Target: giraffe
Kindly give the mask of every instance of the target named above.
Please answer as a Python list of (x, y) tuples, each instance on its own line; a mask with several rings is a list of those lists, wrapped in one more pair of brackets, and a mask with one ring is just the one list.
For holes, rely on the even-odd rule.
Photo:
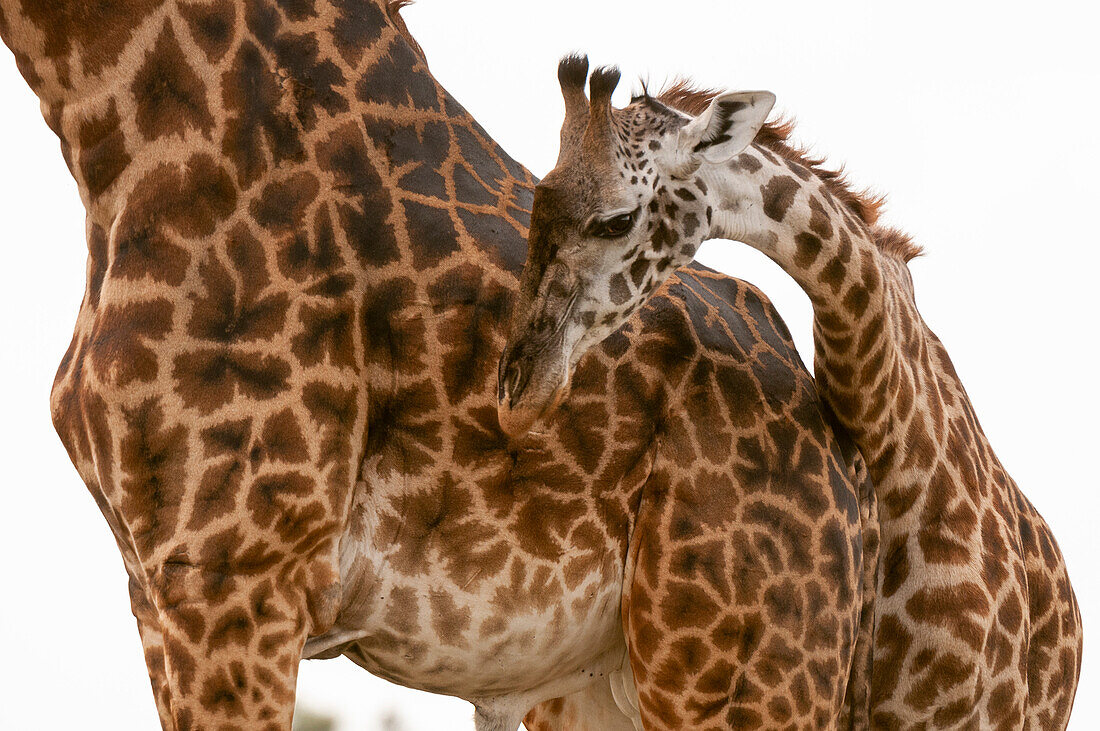
[(997, 460), (945, 349), (918, 313), (907, 262), (921, 252), (905, 234), (875, 224), (881, 200), (854, 193), (842, 178), (787, 143), (792, 125), (766, 122), (776, 97), (769, 92), (706, 93), (680, 81), (654, 98), (644, 91), (620, 111), (610, 104), (620, 74), (615, 68), (598, 68), (589, 79), (590, 102), (585, 98), (586, 60), (567, 56), (558, 68), (568, 109), (557, 166), (535, 188), (526, 283), (533, 295), (517, 315), (500, 367), (500, 419), (519, 433), (547, 414), (568, 393), (571, 369), (586, 351), (620, 326), (710, 237), (740, 240), (774, 259), (803, 289), (813, 303), (816, 385), (864, 456), (880, 509), (881, 567), (877, 581), (867, 722), (877, 728), (1065, 728), (1081, 667), (1081, 621), (1065, 565), (1050, 529)]
[(852, 705), (846, 684), (854, 658), (866, 648), (866, 568), (875, 562), (865, 470), (817, 394), (780, 318), (759, 290), (701, 267), (686, 270), (575, 369), (572, 394), (538, 434), (508, 435), (497, 425), (496, 367), (519, 288), (535, 182), (435, 80), (398, 12), (403, 3), (378, 0), (121, 0), (93, 3), (0, 0), (0, 34), (41, 103), (87, 209), (88, 281), (70, 346), (58, 369), (50, 400), (54, 426), (119, 545), (160, 721), (164, 728), (290, 728), (299, 660), (343, 655), (384, 679), (472, 701), (478, 730), (513, 729), (533, 706), (532, 724), (568, 707), (572, 723), (607, 727), (827, 726)]

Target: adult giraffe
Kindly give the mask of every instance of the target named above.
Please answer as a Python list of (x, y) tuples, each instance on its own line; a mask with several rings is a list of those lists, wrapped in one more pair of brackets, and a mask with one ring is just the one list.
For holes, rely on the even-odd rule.
[[(119, 544), (161, 721), (165, 728), (289, 728), (299, 658), (345, 654), (374, 673), (409, 686), (463, 697), (476, 704), (478, 729), (513, 729), (530, 706), (563, 695), (544, 715), (568, 705), (588, 724), (709, 725), (828, 725), (841, 710), (860, 616), (863, 563), (855, 461), (840, 443), (780, 320), (759, 291), (701, 268), (686, 273), (579, 367), (572, 396), (541, 435), (510, 440), (496, 426), (495, 366), (518, 283), (534, 183), (434, 81), (392, 3), (375, 0), (133, 0), (91, 3), (0, 0), (0, 33), (38, 97), (87, 207), (88, 280), (72, 343), (58, 371), (51, 401), (56, 428)], [(632, 692), (635, 674), (648, 682), (642, 694)]]
[(775, 260), (804, 289), (813, 305), (817, 385), (865, 457), (881, 510), (882, 561), (871, 650), (870, 721), (876, 728), (1065, 728), (1081, 670), (1081, 615), (1060, 552), (1049, 527), (1009, 476), (993, 452), (944, 347), (918, 314), (907, 262), (920, 251), (904, 234), (875, 226), (881, 201), (854, 193), (839, 176), (787, 144), (790, 126), (765, 123), (775, 99), (769, 92), (712, 93), (678, 84), (654, 98), (643, 92), (621, 111), (610, 106), (619, 70), (602, 68), (590, 76), (591, 103), (584, 96), (587, 60), (568, 56), (558, 67), (567, 109), (558, 164), (536, 188), (523, 304), (500, 365), (500, 420), (521, 434), (568, 390), (571, 368), (588, 348), (619, 327), (708, 237), (741, 240)]

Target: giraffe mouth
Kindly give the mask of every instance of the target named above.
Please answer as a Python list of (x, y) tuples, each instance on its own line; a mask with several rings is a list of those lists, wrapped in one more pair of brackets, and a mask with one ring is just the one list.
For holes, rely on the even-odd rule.
[(567, 394), (570, 371), (570, 354), (574, 343), (567, 343), (567, 331), (579, 297), (580, 287), (574, 287), (570, 292), (561, 313), (549, 328), (537, 328), (531, 323), (546, 322), (546, 318), (533, 318), (518, 338), (508, 342), (499, 362), (498, 373), (498, 420), (503, 431), (511, 437), (519, 437), (526, 433), (536, 421), (556, 407)]

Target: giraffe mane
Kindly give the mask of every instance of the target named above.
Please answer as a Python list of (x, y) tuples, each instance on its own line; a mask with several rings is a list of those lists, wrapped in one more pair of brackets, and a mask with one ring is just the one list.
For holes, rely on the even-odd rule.
[(424, 51), (420, 45), (412, 35), (400, 13), (402, 9), (413, 4), (416, 0), (386, 0), (386, 10), (389, 17), (401, 35), (411, 47), (418, 57), (427, 65), (427, 60)]
[(897, 258), (906, 263), (923, 254), (923, 249), (913, 241), (910, 235), (894, 227), (876, 226), (872, 228), (875, 243), (881, 251)]
[[(795, 127), (794, 119), (779, 117), (767, 121), (755, 138), (754, 142), (786, 159), (807, 167), (824, 182), (827, 189), (861, 221), (867, 225), (877, 246), (885, 253), (906, 262), (922, 254), (922, 248), (912, 241), (910, 236), (895, 228), (876, 225), (886, 200), (885, 195), (876, 194), (868, 189), (855, 190), (847, 179), (842, 167), (834, 169), (825, 166), (825, 159), (811, 155), (808, 150), (792, 142), (791, 138)], [(723, 90), (696, 86), (689, 78), (679, 78), (674, 80), (653, 97), (662, 104), (693, 116), (701, 115)], [(643, 96), (648, 97), (647, 85), (643, 82)]]

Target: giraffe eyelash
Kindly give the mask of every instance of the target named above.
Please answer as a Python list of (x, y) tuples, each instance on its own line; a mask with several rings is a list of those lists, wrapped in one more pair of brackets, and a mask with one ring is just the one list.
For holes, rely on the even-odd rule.
[(635, 225), (640, 208), (636, 208), (632, 212), (620, 213), (607, 218), (598, 218), (591, 221), (586, 228), (586, 232), (592, 236), (609, 239), (622, 237), (631, 231)]

